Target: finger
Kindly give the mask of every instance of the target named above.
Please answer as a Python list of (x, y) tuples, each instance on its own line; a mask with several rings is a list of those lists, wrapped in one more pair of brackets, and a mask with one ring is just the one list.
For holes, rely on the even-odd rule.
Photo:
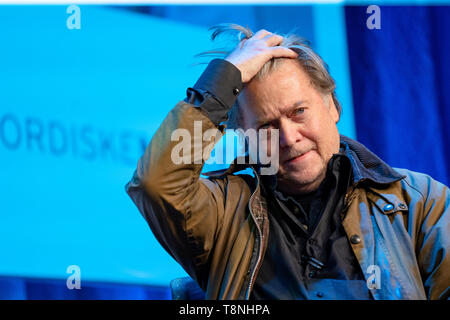
[(256, 39), (261, 39), (265, 37), (267, 35), (272, 33), (264, 29), (262, 29), (260, 30), (254, 34), (251, 38)]
[(273, 34), (269, 34), (271, 35), (267, 35), (262, 39), (265, 39), (267, 46), (271, 47), (273, 46), (277, 46), (282, 43), (283, 39), (283, 37), (279, 35)]
[(245, 43), (248, 39), (243, 39), (240, 43), (240, 49), (242, 49)]
[(269, 48), (271, 55), (274, 58), (286, 57), (287, 58), (294, 58), (298, 57), (298, 53), (289, 48), (278, 46), (274, 47)]

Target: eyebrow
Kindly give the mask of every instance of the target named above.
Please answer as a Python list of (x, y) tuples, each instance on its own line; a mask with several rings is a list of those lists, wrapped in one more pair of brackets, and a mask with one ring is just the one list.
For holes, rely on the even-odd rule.
[[(305, 102), (304, 100), (300, 100), (296, 102), (285, 111), (284, 113), (288, 113), (290, 112), (301, 105)], [(263, 125), (264, 124), (269, 123), (274, 120), (272, 119), (261, 119), (256, 121), (256, 126), (257, 128)]]

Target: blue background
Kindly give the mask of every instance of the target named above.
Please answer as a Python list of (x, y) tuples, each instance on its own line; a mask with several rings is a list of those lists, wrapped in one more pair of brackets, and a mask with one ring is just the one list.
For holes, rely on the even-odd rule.
[[(171, 279), (187, 275), (158, 244), (124, 189), (144, 148), (168, 111), (185, 96), (186, 88), (193, 85), (205, 67), (205, 60), (194, 58), (195, 54), (216, 47), (210, 41), (208, 27), (220, 22), (233, 22), (248, 26), (255, 31), (262, 28), (277, 32), (287, 32), (296, 27), (299, 33), (308, 39), (328, 64), (337, 84), (337, 93), (344, 110), (339, 126), (340, 132), (361, 141), (391, 165), (424, 172), (449, 185), (450, 179), (449, 150), (450, 132), (446, 124), (450, 117), (450, 102), (446, 91), (449, 87), (449, 7), (381, 7), (381, 30), (367, 30), (365, 6), (320, 5), (286, 6), (140, 6), (136, 7), (81, 6), (81, 30), (68, 30), (66, 6), (0, 6), (0, 192), (0, 299), (170, 299), (168, 284)], [(66, 285), (68, 265), (78, 265), (81, 270), (81, 290), (68, 290)]]

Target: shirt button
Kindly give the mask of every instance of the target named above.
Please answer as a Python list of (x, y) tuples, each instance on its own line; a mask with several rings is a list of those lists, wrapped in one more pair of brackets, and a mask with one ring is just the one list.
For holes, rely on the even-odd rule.
[(324, 293), (319, 291), (320, 292), (316, 292), (316, 296), (320, 298), (322, 298), (324, 295)]
[(386, 204), (383, 208), (383, 210), (385, 213), (390, 211), (395, 207), (391, 204)]
[(356, 235), (352, 235), (350, 239), (350, 242), (353, 244), (359, 244), (361, 241), (361, 239), (359, 235), (355, 234)]
[(233, 90), (233, 94), (235, 95), (239, 94), (240, 90), (238, 88), (234, 88)]

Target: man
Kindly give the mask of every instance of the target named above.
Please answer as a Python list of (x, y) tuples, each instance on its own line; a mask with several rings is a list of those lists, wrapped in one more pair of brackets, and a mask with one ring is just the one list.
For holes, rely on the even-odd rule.
[[(336, 125), (340, 115), (340, 106), (335, 94), (335, 85), (320, 57), (298, 37), (291, 35), (283, 37), (262, 29), (254, 34), (248, 29), (235, 25), (219, 25), (212, 36), (237, 30), (244, 38), (225, 58), (212, 60), (193, 88), (188, 88), (188, 97), (174, 107), (153, 137), (126, 189), (163, 247), (176, 259), (205, 292), (207, 299), (446, 299), (450, 296), (449, 219), (450, 193), (447, 187), (425, 175), (402, 169), (393, 169), (359, 143), (339, 134)], [(223, 121), (231, 128), (252, 129), (279, 135), (279, 169), (274, 175), (261, 175), (261, 164), (234, 164), (227, 170), (208, 174), (208, 179), (200, 177), (204, 161), (179, 162), (173, 160), (173, 149), (179, 143), (171, 137), (176, 130), (192, 133), (188, 154), (201, 159), (203, 154), (210, 152), (209, 142), (195, 136), (195, 123), (201, 122), (202, 133), (218, 127), (222, 132), (213, 142), (217, 142), (224, 130)], [(276, 151), (268, 147), (267, 152), (273, 155)], [(251, 168), (251, 175), (241, 170)], [(194, 147), (199, 140), (202, 148)]]

